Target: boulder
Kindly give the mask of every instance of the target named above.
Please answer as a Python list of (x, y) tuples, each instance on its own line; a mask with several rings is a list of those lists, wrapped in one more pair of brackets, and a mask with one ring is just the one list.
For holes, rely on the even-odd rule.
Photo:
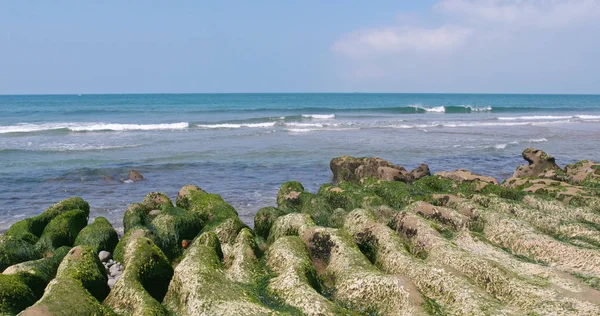
[(85, 246), (72, 248), (61, 263), (56, 274), (56, 278), (51, 281), (45, 289), (43, 297), (32, 306), (23, 311), (20, 315), (71, 315), (75, 314), (80, 315), (115, 315), (112, 311), (100, 303), (108, 293), (107, 277), (101, 264), (92, 248)]
[(467, 170), (463, 169), (458, 169), (452, 172), (444, 171), (435, 173), (435, 176), (442, 178), (449, 179), (456, 182), (461, 183), (473, 183), (475, 191), (479, 192), (485, 188), (489, 184), (498, 185), (499, 182), (494, 177), (485, 176), (474, 174)]
[(135, 170), (130, 170), (127, 179), (133, 181), (139, 181), (144, 180), (144, 179), (143, 175), (139, 172)]
[(2, 271), (6, 268), (10, 266), (21, 262), (33, 260), (40, 258), (40, 253), (36, 250), (34, 246), (23, 240), (16, 238), (12, 236), (0, 236), (0, 271)]
[(109, 252), (109, 256), (116, 246), (118, 242), (118, 236), (116, 231), (105, 217), (97, 217), (92, 224), (88, 225), (80, 231), (74, 243), (75, 246), (82, 245), (90, 246), (96, 253)]
[(36, 260), (27, 261), (10, 266), (4, 270), (3, 275), (12, 275), (16, 276), (33, 291), (34, 295), (38, 298), (42, 296), (44, 290), (47, 285), (55, 276), (59, 265), (70, 249), (69, 247), (60, 247), (53, 252), (49, 257)]
[(427, 164), (421, 164), (410, 172), (414, 181), (415, 181), (424, 177), (432, 175), (431, 174), (430, 170)]
[(128, 239), (123, 251), (123, 263), (125, 267), (120, 278), (115, 282), (111, 291), (104, 303), (111, 308), (118, 314), (133, 315), (170, 315), (160, 303), (163, 299), (168, 288), (170, 279), (173, 275), (173, 268), (164, 254), (150, 239), (146, 238), (142, 235), (131, 235)]
[[(554, 158), (543, 151), (533, 148), (527, 148), (522, 152), (522, 156), (528, 163), (528, 165), (519, 166), (514, 173), (513, 177), (538, 177), (543, 176), (548, 172), (555, 173), (551, 172), (561, 169), (555, 162)], [(552, 175), (548, 175), (547, 177), (552, 177)]]
[(428, 166), (424, 163), (411, 172), (407, 171), (403, 166), (395, 165), (378, 157), (366, 158), (368, 157), (357, 158), (349, 156), (343, 156), (332, 159), (330, 163), (330, 167), (333, 173), (333, 183), (347, 182), (359, 182), (364, 179), (371, 178), (388, 181), (400, 181), (408, 183), (430, 174)]
[(77, 209), (82, 210), (89, 215), (89, 204), (79, 197), (71, 197), (53, 205), (40, 215), (22, 220), (12, 225), (5, 233), (6, 236), (12, 236), (18, 239), (21, 239), (31, 244), (35, 244), (50, 221), (59, 215), (65, 212)]
[(80, 231), (87, 225), (89, 212), (81, 210), (71, 210), (57, 216), (48, 223), (35, 246), (42, 254), (62, 246), (72, 246), (74, 243)]
[(588, 160), (584, 160), (576, 163), (567, 165), (564, 170), (566, 178), (570, 182), (574, 184), (581, 184), (587, 182), (594, 182), (598, 183), (600, 180), (600, 163), (593, 162)]
[(104, 251), (100, 251), (98, 255), (100, 261), (104, 263), (104, 262), (108, 262), (111, 258), (112, 256), (110, 252), (106, 251), (102, 250)]

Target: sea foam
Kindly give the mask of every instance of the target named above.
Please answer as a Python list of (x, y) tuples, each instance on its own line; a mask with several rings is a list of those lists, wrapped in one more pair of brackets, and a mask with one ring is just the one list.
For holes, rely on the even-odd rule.
[(335, 114), (302, 114), (303, 119), (304, 118), (317, 119), (331, 119), (335, 118)]
[(75, 132), (109, 131), (140, 131), (163, 130), (168, 130), (187, 129), (190, 125), (186, 122), (159, 124), (129, 124), (107, 123), (93, 122), (91, 123), (55, 123), (33, 124), (20, 124), (0, 127), (0, 134), (5, 133), (23, 133), (38, 132), (64, 129)]
[(231, 123), (213, 124), (202, 124), (194, 125), (199, 128), (210, 129), (225, 129), (248, 128), (265, 128), (272, 127), (276, 125), (276, 122), (266, 122), (262, 123), (251, 123), (235, 124)]

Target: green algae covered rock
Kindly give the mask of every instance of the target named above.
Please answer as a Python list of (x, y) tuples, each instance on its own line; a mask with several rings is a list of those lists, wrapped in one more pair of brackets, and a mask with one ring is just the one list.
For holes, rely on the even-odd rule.
[(259, 251), (254, 234), (249, 228), (243, 228), (239, 233), (229, 254), (224, 259), (224, 264), (227, 268), (228, 279), (240, 283), (250, 284), (254, 283), (262, 276), (266, 274), (262, 264), (259, 259)]
[(145, 237), (151, 239), (155, 238), (154, 237), (153, 233), (148, 229), (144, 227), (136, 227), (136, 228), (128, 231), (119, 241), (117, 245), (114, 250), (113, 256), (114, 260), (123, 264), (125, 263), (125, 257), (124, 259), (126, 245), (132, 240), (141, 237)]
[(172, 202), (165, 194), (158, 192), (152, 192), (147, 194), (143, 200), (141, 204), (148, 210), (160, 210), (174, 206)]
[(57, 216), (68, 211), (78, 209), (85, 211), (89, 216), (89, 204), (79, 197), (71, 197), (53, 205), (40, 215), (22, 220), (12, 225), (5, 234), (7, 236), (12, 236), (18, 239), (22, 239), (34, 245), (38, 240), (48, 223)]
[(322, 290), (319, 278), (315, 269), (312, 264), (310, 256), (302, 239), (296, 236), (284, 236), (276, 240), (271, 246), (267, 254), (267, 266), (275, 272), (277, 276), (269, 281), (268, 290), (271, 294), (279, 298), (287, 304), (296, 308), (306, 315), (353, 315), (354, 313), (335, 304), (320, 294)]
[(44, 289), (47, 285), (55, 276), (59, 265), (70, 249), (71, 248), (65, 246), (57, 249), (53, 252), (51, 256), (37, 260), (27, 261), (13, 265), (4, 270), (3, 275), (15, 275), (33, 291), (34, 295), (38, 298), (43, 295)]
[(99, 302), (76, 280), (66, 277), (57, 278), (50, 282), (46, 289), (43, 297), (32, 306), (23, 311), (20, 316), (36, 316), (41, 315), (64, 316), (80, 315), (83, 316), (91, 315), (100, 316), (111, 316), (115, 315), (111, 310)]
[(273, 207), (265, 207), (260, 209), (259, 209), (254, 218), (254, 230), (257, 235), (262, 237), (266, 239), (268, 237), (271, 227), (277, 218), (281, 216), (286, 214), (286, 212), (277, 208)]
[(115, 284), (113, 288), (104, 303), (119, 314), (134, 315), (169, 315), (164, 306), (160, 304), (167, 291), (171, 277), (173, 276), (173, 269), (168, 259), (158, 247), (149, 239), (143, 236), (143, 231), (139, 230), (133, 230), (126, 243), (123, 254), (123, 262), (125, 269), (121, 277)]
[(72, 246), (79, 232), (87, 225), (89, 212), (77, 209), (76, 209), (62, 213), (51, 220), (45, 228), (39, 240), (36, 244), (36, 248), (42, 253), (50, 251), (62, 246)]
[(105, 217), (97, 217), (92, 224), (87, 226), (80, 231), (74, 243), (74, 246), (85, 245), (91, 247), (96, 254), (104, 250), (112, 253), (118, 242), (118, 236), (116, 231)]
[(2, 271), (11, 265), (26, 261), (34, 260), (40, 258), (40, 253), (36, 250), (34, 246), (27, 242), (21, 239), (11, 236), (6, 235), (4, 236), (0, 236), (0, 271)]
[(10, 275), (0, 274), (0, 315), (15, 315), (29, 306), (36, 302), (36, 297), (32, 290), (16, 275)]
[(220, 246), (219, 239), (215, 233), (209, 232), (203, 234), (192, 243), (184, 259), (177, 266), (167, 294), (164, 299), (164, 304), (177, 315), (267, 315), (272, 313), (268, 308), (262, 305), (256, 296), (237, 283), (230, 280), (227, 275), (219, 256), (219, 250)]
[(55, 278), (48, 284), (41, 299), (32, 306), (26, 309), (21, 315), (115, 315), (110, 309), (102, 305), (100, 302), (108, 293), (107, 278), (103, 268), (92, 248), (85, 246), (77, 246), (69, 251), (59, 266)]
[(188, 184), (190, 185), (185, 185), (178, 193), (176, 200), (176, 206), (186, 209), (190, 208), (191, 197), (195, 195), (195, 194), (199, 194), (200, 195), (205, 193), (207, 192), (203, 191), (199, 186)]
[[(123, 221), (124, 225), (125, 237), (131, 230), (139, 228), (146, 229), (151, 233), (145, 236), (149, 238), (161, 249), (168, 258), (172, 260), (182, 255), (183, 251), (182, 240), (192, 240), (200, 232), (204, 225), (208, 215), (173, 206), (171, 201), (166, 195), (156, 192), (152, 192), (146, 196), (141, 204), (131, 204), (125, 212)], [(120, 259), (123, 246), (121, 244), (115, 252), (115, 258)]]
[(99, 260), (96, 253), (93, 248), (86, 246), (78, 246), (71, 249), (65, 257), (58, 268), (57, 275), (70, 278), (79, 281), (86, 290), (93, 296), (101, 302), (108, 294), (109, 290), (107, 283), (108, 280), (105, 271), (105, 269)]
[(193, 240), (202, 228), (203, 222), (200, 216), (193, 212), (179, 208), (171, 207), (163, 210), (151, 222), (150, 226), (154, 233), (154, 241), (170, 260), (181, 255), (184, 251), (180, 243), (184, 240)]
[(278, 208), (283, 210), (294, 209), (300, 209), (301, 204), (300, 194), (304, 192), (304, 188), (300, 182), (294, 181), (290, 181), (283, 184), (280, 188), (277, 195), (277, 204)]
[(148, 225), (149, 221), (148, 216), (149, 218), (149, 211), (142, 204), (138, 203), (134, 203), (129, 205), (124, 214), (123, 221), (124, 232), (126, 233), (133, 228), (141, 226), (142, 227)]
[(228, 254), (232, 248), (238, 234), (243, 228), (248, 226), (239, 219), (236, 209), (222, 199), (219, 195), (207, 193), (196, 186), (189, 185), (182, 188), (177, 199), (179, 207), (184, 207), (188, 210), (196, 214), (205, 224), (200, 233), (213, 232), (217, 235), (220, 241), (223, 253)]

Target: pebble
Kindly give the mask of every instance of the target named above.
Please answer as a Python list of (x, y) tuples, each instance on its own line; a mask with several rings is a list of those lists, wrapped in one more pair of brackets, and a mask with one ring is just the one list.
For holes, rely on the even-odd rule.
[(100, 261), (103, 262), (107, 262), (111, 257), (112, 256), (110, 252), (106, 251), (100, 251), (98, 255)]
[(109, 288), (111, 289), (113, 288), (115, 283), (116, 283), (117, 279), (113, 278), (109, 278), (108, 283)]
[(119, 263), (117, 263), (110, 266), (109, 270), (109, 274), (114, 277), (115, 276), (119, 275), (120, 276), (123, 270), (123, 266)]

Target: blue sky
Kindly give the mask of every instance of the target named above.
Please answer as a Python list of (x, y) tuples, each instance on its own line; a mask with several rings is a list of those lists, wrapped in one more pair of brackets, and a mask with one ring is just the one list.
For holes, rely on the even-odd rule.
[(440, 0), (434, 1), (223, 1), (215, 2), (183, 1), (170, 2), (148, 1), (0, 1), (0, 94), (57, 93), (232, 92), (356, 92), (600, 93), (600, 0)]

